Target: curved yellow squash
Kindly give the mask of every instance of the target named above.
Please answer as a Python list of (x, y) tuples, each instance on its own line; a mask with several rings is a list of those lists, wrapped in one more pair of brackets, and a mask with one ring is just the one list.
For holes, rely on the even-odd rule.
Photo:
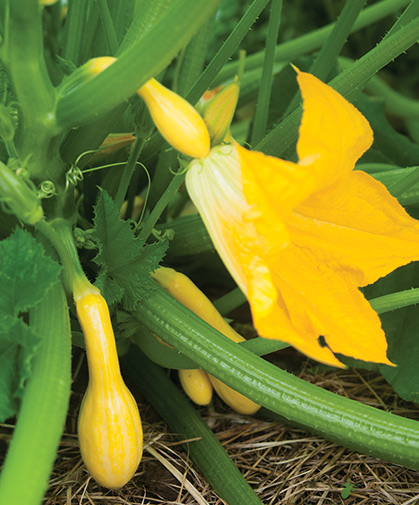
[(142, 456), (143, 437), (140, 416), (136, 402), (122, 379), (109, 312), (105, 299), (99, 294), (87, 294), (78, 300), (76, 304), (78, 317), (84, 334), (89, 370), (89, 384), (82, 403), (78, 423), (78, 432), (81, 454), (88, 470), (98, 483), (110, 489), (120, 488), (128, 482), (136, 471)]
[[(161, 267), (152, 273), (152, 277), (165, 289), (180, 302), (209, 324), (222, 333), (227, 337), (237, 343), (245, 340), (242, 336), (235, 331), (223, 318), (211, 302), (199, 288), (185, 275), (170, 268)], [(207, 375), (212, 385), (217, 393), (224, 402), (239, 413), (244, 414), (251, 415), (255, 413), (260, 409), (259, 405), (231, 388), (211, 375), (199, 370), (201, 372)], [(196, 388), (191, 380), (187, 385), (190, 389)], [(183, 387), (189, 396), (193, 399), (187, 390), (182, 382)]]

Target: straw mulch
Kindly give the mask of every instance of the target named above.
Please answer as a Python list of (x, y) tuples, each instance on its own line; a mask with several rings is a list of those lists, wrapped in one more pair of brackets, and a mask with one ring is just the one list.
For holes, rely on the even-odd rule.
[[(419, 504), (419, 472), (410, 470), (350, 451), (299, 429), (275, 422), (237, 415), (216, 399), (211, 407), (201, 409), (201, 413), (265, 505), (292, 505), (363, 504), (374, 505), (393, 504), (402, 505)], [(182, 445), (171, 436), (167, 427), (145, 402), (140, 404), (145, 436), (145, 453), (138, 472), (129, 484), (119, 491), (108, 491), (91, 480), (81, 461), (76, 436), (76, 419), (84, 384), (79, 388), (76, 380), (66, 431), (63, 437), (44, 505), (128, 505), (181, 504), (186, 505), (223, 504), (208, 485), (205, 479), (193, 465)], [(419, 407), (402, 401), (379, 375), (364, 371), (348, 370), (328, 371), (316, 376), (301, 369), (300, 376), (325, 388), (376, 407), (390, 410), (395, 413), (419, 419)], [(10, 438), (11, 428), (3, 424), (3, 442)]]

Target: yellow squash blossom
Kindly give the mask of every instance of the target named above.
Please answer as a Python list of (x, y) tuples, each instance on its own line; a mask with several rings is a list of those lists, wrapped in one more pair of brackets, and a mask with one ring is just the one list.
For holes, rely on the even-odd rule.
[(333, 353), (371, 362), (391, 364), (386, 355), (387, 343), (378, 317), (358, 288), (374, 282), (398, 267), (419, 259), (419, 223), (410, 217), (382, 184), (363, 172), (353, 170), (358, 159), (372, 145), (373, 137), (369, 124), (359, 111), (334, 90), (311, 75), (297, 70), (297, 76), (303, 99), (303, 115), (297, 147), (298, 164), (245, 149), (236, 143), (214, 147), (209, 157), (191, 162), (186, 178), (188, 191), (204, 222), (221, 257), (231, 274), (250, 302), (255, 326), (262, 337), (285, 341), (312, 358), (330, 365), (343, 366)]

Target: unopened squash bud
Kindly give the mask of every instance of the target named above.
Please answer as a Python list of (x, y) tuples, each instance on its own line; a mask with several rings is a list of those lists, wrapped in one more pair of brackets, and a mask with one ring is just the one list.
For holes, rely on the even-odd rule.
[(213, 146), (217, 145), (223, 142), (227, 142), (231, 140), (228, 134), (229, 130), (234, 114), (239, 94), (239, 85), (237, 80), (226, 85), (212, 98), (205, 104), (202, 110), (202, 114), (210, 134), (211, 142)]
[(23, 177), (2, 163), (0, 161), (0, 202), (6, 205), (18, 219), (29, 225), (34, 225), (43, 218), (43, 211), (41, 203), (34, 189), (30, 187)]
[(59, 95), (63, 96), (71, 92), (80, 85), (91, 80), (93, 78), (102, 72), (117, 60), (116, 58), (108, 56), (104, 56), (102, 57), (97, 57), (89, 60), (75, 71), (66, 79), (63, 82), (58, 88)]
[(194, 158), (201, 158), (209, 155), (210, 145), (210, 139), (208, 131), (204, 121), (195, 108), (184, 99), (152, 78), (143, 85), (137, 92), (144, 100), (146, 104), (155, 125), (167, 142), (180, 152)]

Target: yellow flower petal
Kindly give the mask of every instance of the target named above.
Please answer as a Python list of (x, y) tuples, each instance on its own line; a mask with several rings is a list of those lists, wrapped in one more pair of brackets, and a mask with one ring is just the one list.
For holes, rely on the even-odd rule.
[[(282, 307), (292, 327), (298, 335), (298, 339), (291, 339), (289, 335), (279, 338), (299, 347), (304, 347), (304, 352), (317, 360), (322, 361), (320, 354), (324, 349), (319, 342), (319, 337), (323, 336), (331, 351), (366, 361), (390, 364), (386, 356), (387, 342), (378, 317), (361, 293), (355, 286), (326, 265), (319, 262), (317, 257), (292, 244), (274, 258), (267, 258), (274, 284), (281, 296), (281, 302), (277, 307)], [(259, 324), (255, 315), (255, 325), (262, 337), (270, 330), (266, 327), (273, 320), (265, 319)], [(300, 343), (303, 336), (305, 341), (303, 346)]]
[(344, 184), (339, 185), (327, 192), (318, 193), (298, 207), (289, 219), (288, 224), (292, 241), (295, 245), (316, 255), (318, 263), (325, 264), (358, 286), (362, 286), (372, 283), (399, 267), (419, 258), (419, 222), (410, 217), (396, 199), (392, 197), (382, 184), (363, 172), (356, 171), (351, 174)]
[(258, 234), (252, 222), (246, 222), (244, 216), (251, 213), (252, 209), (244, 197), (241, 179), (240, 164), (237, 151), (233, 145), (222, 145), (212, 149), (209, 156), (201, 160), (194, 160), (189, 166), (185, 181), (188, 192), (202, 219), (221, 258), (229, 271), (240, 288), (245, 292), (247, 283), (243, 268), (246, 258), (240, 257), (247, 248), (245, 244), (249, 241), (258, 240)]
[[(312, 75), (297, 70), (297, 78), (303, 98), (303, 114), (297, 146), (297, 150), (300, 164), (305, 164), (306, 159), (311, 166), (317, 180), (317, 189), (322, 189), (331, 185), (349, 173), (354, 167), (356, 162), (365, 151), (371, 146), (373, 139), (373, 134), (368, 122), (358, 110), (331, 87), (325, 84)], [(311, 162), (312, 156), (316, 157), (315, 161)]]
[(315, 180), (311, 167), (303, 166), (267, 155), (260, 152), (248, 150), (236, 144), (236, 148), (240, 158), (240, 166), (243, 176), (243, 189), (247, 199), (252, 204), (256, 204), (261, 218), (259, 225), (263, 227), (263, 221), (275, 222), (279, 215), (286, 219), (293, 208), (310, 195), (315, 188)]

